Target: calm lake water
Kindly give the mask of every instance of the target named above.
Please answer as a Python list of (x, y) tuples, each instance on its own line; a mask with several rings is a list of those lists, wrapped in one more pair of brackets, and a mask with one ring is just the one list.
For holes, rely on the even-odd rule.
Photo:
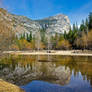
[(8, 55), (10, 56), (1, 57), (0, 60), (0, 78), (1, 78), (7, 81), (15, 84), (19, 86), (27, 92), (92, 92), (92, 57), (79, 57), (61, 56), (27, 56), (19, 55), (21, 56), (15, 55)]

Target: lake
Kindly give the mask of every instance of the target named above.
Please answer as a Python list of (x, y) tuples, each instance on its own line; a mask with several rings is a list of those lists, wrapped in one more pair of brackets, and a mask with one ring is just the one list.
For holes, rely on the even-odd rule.
[(17, 85), (19, 86), (27, 92), (92, 92), (92, 57), (81, 57), (75, 56), (77, 57), (67, 56), (40, 56), (20, 55), (7, 55), (0, 58), (0, 79), (3, 79), (7, 81)]

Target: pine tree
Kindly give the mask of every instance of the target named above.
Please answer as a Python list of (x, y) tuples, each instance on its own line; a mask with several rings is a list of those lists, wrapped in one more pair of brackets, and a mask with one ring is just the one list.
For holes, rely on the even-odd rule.
[(21, 33), (20, 39), (25, 39), (25, 31), (22, 35)]
[(92, 29), (92, 11), (89, 15), (89, 30)]
[(32, 32), (30, 32), (29, 39), (31, 43), (32, 40)]
[(26, 39), (29, 43), (29, 34), (27, 32), (27, 36)]
[(27, 41), (30, 42), (32, 41), (32, 34), (31, 31), (29, 35), (27, 32)]
[(67, 39), (67, 34), (65, 30), (64, 33), (64, 39)]
[(87, 17), (85, 23), (86, 30), (86, 34), (88, 34), (88, 25), (89, 23)]

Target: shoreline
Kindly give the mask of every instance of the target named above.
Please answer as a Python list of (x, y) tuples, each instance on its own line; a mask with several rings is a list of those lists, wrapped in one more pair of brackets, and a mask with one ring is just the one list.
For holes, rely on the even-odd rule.
[(62, 51), (58, 50), (60, 51), (54, 50), (50, 50), (50, 53), (47, 52), (47, 50), (45, 51), (4, 51), (3, 54), (9, 54), (22, 55), (56, 55), (69, 56), (92, 56), (92, 53), (84, 53), (80, 51), (82, 50), (65, 50), (67, 51), (63, 50)]

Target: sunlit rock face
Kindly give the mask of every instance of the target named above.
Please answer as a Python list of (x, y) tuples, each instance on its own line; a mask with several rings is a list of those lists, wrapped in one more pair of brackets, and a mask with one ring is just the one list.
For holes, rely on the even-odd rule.
[(52, 34), (57, 33), (61, 34), (65, 32), (66, 30), (66, 33), (69, 32), (70, 26), (70, 22), (68, 16), (61, 14), (57, 14), (59, 15), (52, 16), (41, 20), (37, 20), (37, 21), (41, 26), (42, 27), (48, 31), (48, 32)]
[(11, 67), (4, 68), (1, 70), (0, 71), (0, 78), (1, 78), (15, 84), (19, 85), (23, 85), (28, 83), (32, 81), (33, 80), (41, 80), (57, 84), (64, 85), (69, 83), (71, 75), (70, 69), (68, 68), (63, 67), (65, 66), (56, 66), (56, 64), (51, 62), (45, 62), (47, 63), (41, 62), (34, 62), (30, 65), (31, 64), (27, 64), (27, 65), (23, 67), (23, 66), (20, 65), (22, 64), (16, 64), (14, 68), (14, 66), (9, 66)]
[[(41, 62), (39, 63), (38, 62), (36, 68), (38, 69), (36, 69), (40, 80), (42, 80), (54, 83), (62, 85), (68, 84), (70, 80), (71, 74), (70, 69), (68, 68), (63, 67), (65, 66), (56, 66), (56, 64), (51, 62), (49, 62), (43, 63)], [(37, 66), (39, 65), (39, 69)]]
[(6, 10), (0, 8), (0, 22), (4, 21), (9, 23), (7, 23), (7, 26), (11, 27), (11, 30), (13, 30), (17, 36), (20, 36), (20, 34), (27, 33), (29, 34), (31, 31), (33, 35), (36, 34), (37, 31), (41, 29), (44, 29), (48, 32), (52, 34), (57, 33), (64, 33), (65, 31), (68, 32), (70, 27), (70, 24), (68, 16), (61, 14), (59, 14), (55, 16), (50, 17), (40, 20), (32, 20), (24, 16), (20, 16), (8, 13)]
[(63, 66), (64, 67), (60, 66), (55, 69), (55, 73), (59, 80), (56, 81), (56, 83), (58, 83), (62, 85), (68, 84), (70, 80), (71, 74), (70, 69), (68, 68), (64, 69), (66, 68)]

